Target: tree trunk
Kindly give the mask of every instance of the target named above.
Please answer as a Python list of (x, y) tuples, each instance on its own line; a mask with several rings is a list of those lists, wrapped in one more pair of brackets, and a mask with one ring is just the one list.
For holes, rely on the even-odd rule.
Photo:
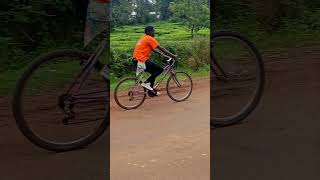
[(194, 35), (194, 25), (192, 25), (191, 32), (191, 36), (193, 39)]

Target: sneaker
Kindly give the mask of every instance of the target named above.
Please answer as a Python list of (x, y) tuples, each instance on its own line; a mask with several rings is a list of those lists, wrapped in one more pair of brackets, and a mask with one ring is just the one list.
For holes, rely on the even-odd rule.
[(148, 95), (151, 97), (154, 97), (160, 95), (160, 93), (158, 92), (152, 91), (148, 91)]
[(141, 86), (151, 91), (153, 91), (153, 87), (152, 89), (151, 84), (150, 82), (148, 83), (142, 83)]

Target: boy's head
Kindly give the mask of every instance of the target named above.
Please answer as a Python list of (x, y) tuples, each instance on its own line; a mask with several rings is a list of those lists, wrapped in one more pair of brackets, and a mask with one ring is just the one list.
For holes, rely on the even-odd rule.
[(146, 27), (145, 28), (145, 34), (147, 35), (151, 35), (149, 36), (155, 37), (155, 30), (153, 26), (148, 26)]

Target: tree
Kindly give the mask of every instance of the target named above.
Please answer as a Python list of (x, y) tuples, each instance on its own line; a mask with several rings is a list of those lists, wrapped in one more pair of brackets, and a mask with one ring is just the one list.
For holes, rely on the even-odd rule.
[(174, 0), (158, 0), (157, 2), (159, 13), (160, 11), (160, 16), (161, 20), (166, 20), (170, 18), (172, 14), (169, 9), (170, 3)]
[(205, 27), (209, 27), (210, 23), (210, 14), (208, 2), (207, 0), (178, 0), (175, 2), (171, 3), (169, 8), (173, 15), (172, 19), (178, 22), (181, 22), (187, 26), (191, 33), (192, 38), (195, 32), (196, 33), (201, 29)]
[(142, 24), (150, 22), (151, 20), (150, 11), (151, 13), (154, 9), (154, 7), (152, 3), (148, 0), (136, 0), (135, 6), (136, 18), (136, 23)]
[(128, 25), (132, 23), (131, 14), (134, 11), (133, 0), (113, 0), (112, 3), (112, 26), (115, 27), (124, 25)]

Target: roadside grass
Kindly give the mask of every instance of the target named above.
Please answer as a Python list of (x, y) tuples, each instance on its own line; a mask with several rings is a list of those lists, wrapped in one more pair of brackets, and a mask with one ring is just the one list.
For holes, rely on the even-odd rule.
[[(47, 71), (44, 69), (36, 73), (33, 77), (34, 78), (30, 83), (27, 88), (33, 91), (28, 93), (35, 93), (33, 89), (36, 91), (50, 83), (50, 86), (53, 86), (62, 84), (66, 81), (70, 80), (71, 76), (66, 76), (72, 74), (70, 69), (76, 70), (70, 67), (70, 64), (63, 67), (60, 64), (59, 67), (60, 71), (57, 72)], [(4, 72), (0, 74), (0, 95), (12, 95), (18, 79), (21, 75), (25, 69), (20, 69), (18, 70), (9, 70)], [(181, 71), (188, 73), (192, 78), (194, 80), (200, 79), (204, 77), (209, 77), (210, 70), (210, 66), (209, 65), (202, 67), (195, 71), (190, 68), (186, 67), (182, 68), (178, 68), (175, 70), (176, 72)], [(114, 90), (117, 84), (123, 77), (119, 78), (115, 78), (114, 76), (111, 76), (110, 86), (112, 91)], [(135, 76), (134, 72), (124, 77), (132, 77)], [(167, 76), (161, 84), (165, 84), (169, 76)], [(62, 73), (67, 71), (71, 73)], [(49, 81), (54, 80), (56, 81)]]
[[(78, 63), (74, 62), (56, 62), (47, 66), (43, 66), (35, 71), (33, 73), (25, 86), (25, 93), (28, 95), (32, 95), (42, 90), (54, 90), (54, 88), (62, 88), (68, 81), (68, 83), (74, 80), (75, 75), (80, 71), (80, 67)], [(0, 95), (8, 94), (12, 93), (15, 87), (18, 80), (24, 71), (24, 69), (19, 69), (17, 70), (9, 70), (5, 72), (0, 74)]]
[[(187, 28), (183, 25), (178, 23), (164, 22), (156, 22), (151, 24), (156, 28), (157, 36), (157, 40), (161, 43), (177, 43), (186, 44), (192, 40), (191, 35)], [(111, 49), (117, 51), (121, 53), (133, 48), (135, 44), (144, 33), (144, 27), (147, 25), (138, 25), (134, 26), (125, 26), (117, 29), (111, 33)], [(0, 95), (8, 95), (12, 93), (16, 85), (17, 80), (21, 75), (28, 64), (26, 63), (13, 68), (9, 68), (8, 70), (5, 70), (0, 73)], [(50, 77), (40, 73), (38, 74), (36, 80), (40, 82), (32, 82), (32, 86), (36, 89), (46, 84), (46, 79)], [(196, 36), (207, 36), (211, 33), (209, 29), (200, 30)], [(199, 75), (203, 71), (198, 71), (200, 72), (192, 73)], [(118, 82), (119, 79), (115, 79), (110, 82)], [(115, 83), (111, 83), (111, 87), (115, 87)], [(52, 46), (47, 48), (52, 50), (53, 45)], [(61, 67), (61, 69), (67, 68), (67, 64), (65, 67)], [(192, 71), (190, 67), (190, 72)]]
[(320, 45), (320, 31), (318, 32), (314, 31), (308, 32), (297, 32), (295, 31), (291, 32), (287, 32), (283, 31), (285, 32), (280, 32), (276, 34), (271, 35), (267, 35), (256, 40), (258, 48), (259, 48), (263, 50), (273, 50), (290, 48), (302, 46), (315, 46)]
[[(204, 65), (206, 66), (202, 67), (197, 70), (196, 71), (191, 68), (188, 67), (180, 68), (175, 69), (175, 72), (184, 72), (190, 75), (193, 81), (199, 79), (210, 76), (210, 65)], [(113, 92), (115, 89), (120, 80), (121, 80), (124, 78), (131, 77), (135, 77), (135, 75), (133, 71), (132, 73), (120, 78), (116, 78), (113, 76), (111, 76), (110, 87), (111, 92)], [(166, 84), (167, 81), (170, 76), (171, 75), (167, 75), (163, 80), (161, 83), (162, 85)], [(122, 87), (124, 89), (132, 85), (133, 84), (128, 84)], [(156, 83), (162, 76), (161, 74), (156, 80)], [(148, 75), (144, 77), (146, 78), (150, 75), (148, 73)]]
[[(247, 36), (252, 42), (256, 44), (258, 48), (261, 52), (269, 50), (276, 50), (289, 48), (303, 46), (316, 46), (320, 45), (320, 32), (315, 30), (308, 30), (301, 28), (289, 28), (270, 34), (260, 30), (255, 26), (246, 24), (236, 25), (229, 30), (237, 31)], [(163, 22), (151, 23), (156, 29), (158, 35), (156, 37), (160, 43), (189, 43), (191, 39), (190, 32), (182, 25), (178, 23)], [(132, 49), (137, 41), (143, 33), (145, 25), (138, 25), (136, 26), (125, 26), (121, 28), (117, 28), (111, 35), (111, 48), (117, 51), (127, 51), (128, 49)], [(0, 95), (8, 95), (12, 94), (18, 78), (20, 77), (26, 65), (26, 63), (22, 66), (6, 69), (0, 73)], [(185, 71), (191, 75), (193, 79), (209, 76), (210, 69), (209, 66), (204, 66), (195, 71), (188, 67), (184, 67), (176, 70)], [(111, 82), (111, 89), (113, 90), (121, 78), (112, 77)], [(209, 29), (204, 29), (198, 32), (198, 36), (207, 36), (211, 33)], [(238, 53), (234, 48), (234, 52), (229, 54), (233, 56)], [(125, 76), (134, 76), (133, 72), (132, 74), (128, 74)], [(231, 48), (227, 46), (224, 48), (228, 49)], [(42, 77), (43, 81), (45, 78), (43, 75)], [(215, 29), (223, 29), (218, 27)], [(222, 51), (224, 51), (222, 47)]]
[(21, 75), (23, 72), (22, 68), (17, 70), (8, 70), (0, 73), (0, 95), (9, 95), (13, 94), (13, 91), (16, 84), (17, 80)]
[(221, 29), (229, 30), (239, 32), (244, 35), (248, 37), (258, 48), (258, 49), (262, 51), (267, 50), (273, 50), (290, 48), (302, 46), (309, 46), (320, 45), (320, 30), (313, 30), (309, 28), (305, 27), (305, 25), (294, 24), (290, 25), (290, 24), (286, 27), (280, 30), (270, 33), (262, 30), (257, 24), (248, 22), (241, 23), (228, 25), (227, 29), (222, 27), (224, 25), (218, 24), (213, 28), (218, 30), (214, 31), (215, 33)]
[[(111, 49), (118, 51), (126, 51), (133, 48), (137, 42), (144, 33), (144, 27), (147, 25), (137, 25), (135, 26), (124, 26), (120, 28), (116, 28), (114, 32), (111, 33)], [(190, 41), (192, 39), (190, 33), (187, 28), (183, 25), (178, 23), (164, 22), (156, 22), (148, 25), (153, 25), (156, 30), (156, 39), (161, 43), (181, 42), (181, 43)], [(209, 36), (211, 30), (207, 29), (201, 29), (196, 36)]]

